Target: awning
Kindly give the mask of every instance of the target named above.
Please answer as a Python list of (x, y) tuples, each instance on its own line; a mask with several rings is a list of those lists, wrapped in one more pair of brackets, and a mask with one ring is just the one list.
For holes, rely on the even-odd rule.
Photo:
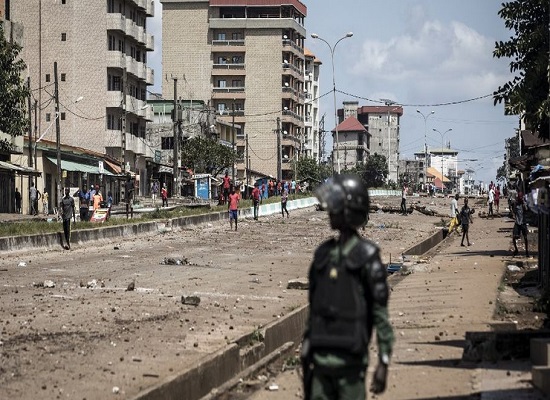
[(40, 176), (41, 174), (42, 173), (31, 168), (22, 166), (8, 162), (0, 161), (0, 170), (5, 170), (12, 171), (19, 175), (33, 175)]
[(113, 170), (115, 174), (120, 174), (122, 173), (122, 169), (121, 166), (111, 162), (107, 160), (104, 160), (105, 164), (106, 164)]
[[(102, 174), (100, 173), (98, 165), (93, 165), (85, 164), (73, 161), (61, 160), (61, 168), (62, 170), (87, 173), (99, 175), (116, 176), (108, 171), (104, 169)], [(57, 159), (52, 157), (47, 157), (48, 160), (57, 166)]]
[(173, 168), (171, 167), (169, 167), (162, 165), (158, 167), (160, 168), (159, 169), (158, 172), (161, 173), (167, 173), (172, 174), (173, 172)]

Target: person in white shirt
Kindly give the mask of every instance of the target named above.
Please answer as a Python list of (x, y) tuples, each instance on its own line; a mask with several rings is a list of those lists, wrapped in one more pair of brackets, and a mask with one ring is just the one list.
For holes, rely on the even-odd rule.
[(494, 187), (491, 187), (488, 194), (488, 201), (489, 209), (488, 216), (494, 217), (493, 208), (494, 198), (495, 196)]

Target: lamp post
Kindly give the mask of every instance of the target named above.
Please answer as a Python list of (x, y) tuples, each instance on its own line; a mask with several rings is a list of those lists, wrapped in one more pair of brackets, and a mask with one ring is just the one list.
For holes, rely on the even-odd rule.
[(337, 45), (344, 39), (349, 38), (353, 36), (353, 32), (349, 32), (344, 36), (342, 37), (332, 46), (324, 39), (319, 36), (318, 34), (314, 33), (311, 34), (311, 38), (320, 40), (325, 43), (329, 47), (331, 54), (332, 69), (333, 87), (333, 100), (334, 106), (335, 128), (336, 152), (337, 164), (337, 173), (340, 173), (339, 147), (338, 119), (337, 115), (336, 92), (335, 77), (334, 54)]
[(434, 128), (433, 129), (433, 130), (441, 135), (442, 148), (441, 149), (441, 189), (443, 194), (443, 186), (444, 188), (443, 181), (444, 174), (443, 163), (443, 156), (444, 142), (444, 138), (445, 134), (453, 130), (451, 129), (453, 128), (448, 129), (444, 132), (443, 133), (440, 131)]
[(426, 184), (427, 164), (427, 146), (426, 142), (427, 128), (427, 119), (436, 112), (432, 110), (429, 114), (425, 115), (419, 110), (417, 108), (416, 112), (420, 114), (424, 119), (424, 123), (425, 127), (424, 132), (424, 174), (423, 183)]

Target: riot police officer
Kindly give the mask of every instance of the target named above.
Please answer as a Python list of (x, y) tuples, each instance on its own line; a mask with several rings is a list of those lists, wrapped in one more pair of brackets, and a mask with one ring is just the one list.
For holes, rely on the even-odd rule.
[(386, 271), (380, 259), (379, 249), (376, 244), (360, 236), (357, 230), (367, 222), (369, 207), (368, 191), (359, 176), (351, 174), (337, 175), (321, 186), (316, 193), (322, 209), (328, 211), (331, 227), (339, 232), (339, 237), (328, 240), (317, 248), (309, 273), (309, 294), (310, 312), (308, 324), (302, 345), (302, 363), (304, 370), (304, 384), (305, 398), (318, 400), (339, 399), (366, 399), (365, 379), (368, 363), (368, 347), (373, 329), (376, 329), (379, 358), (370, 389), (374, 394), (385, 391), (388, 365), (394, 339), (393, 330), (389, 322), (387, 306), (389, 294)]

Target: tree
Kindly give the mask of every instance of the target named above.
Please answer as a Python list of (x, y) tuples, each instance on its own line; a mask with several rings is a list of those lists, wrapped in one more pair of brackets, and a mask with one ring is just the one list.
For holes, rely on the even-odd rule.
[(528, 127), (532, 130), (537, 132), (541, 138), (549, 138), (550, 95), (549, 88), (550, 73), (549, 50), (549, 32), (550, 6), (548, 0), (516, 0), (503, 3), (499, 15), (505, 22), (505, 27), (515, 32), (508, 42), (496, 42), (493, 56), (497, 58), (510, 58), (510, 72), (515, 74), (514, 78), (498, 88), (493, 94), (495, 104), (505, 102), (507, 113), (522, 115)]
[(308, 157), (303, 157), (296, 161), (296, 179), (301, 181), (302, 180), (306, 180), (313, 187), (324, 181), (324, 180), (332, 175), (330, 166), (323, 164), (319, 165), (315, 159)]
[[(28, 120), (26, 116), (25, 103), (30, 94), (22, 78), (22, 73), (26, 68), (24, 61), (18, 57), (22, 49), (18, 44), (9, 42), (5, 39), (4, 30), (4, 22), (0, 20), (0, 131), (8, 134), (13, 137), (23, 135), (28, 126)], [(13, 150), (11, 142), (5, 139), (0, 142), (0, 151), (9, 153)]]
[(199, 136), (196, 136), (185, 141), (182, 146), (181, 151), (182, 162), (196, 173), (207, 173), (216, 176), (225, 170), (234, 165), (237, 158), (237, 153), (231, 148), (216, 141), (216, 140)]
[(371, 188), (383, 187), (387, 178), (388, 174), (387, 161), (385, 156), (375, 153), (374, 155), (370, 155), (367, 160), (365, 164), (360, 164), (357, 168), (361, 167), (361, 169), (357, 171), (363, 178), (368, 187)]

